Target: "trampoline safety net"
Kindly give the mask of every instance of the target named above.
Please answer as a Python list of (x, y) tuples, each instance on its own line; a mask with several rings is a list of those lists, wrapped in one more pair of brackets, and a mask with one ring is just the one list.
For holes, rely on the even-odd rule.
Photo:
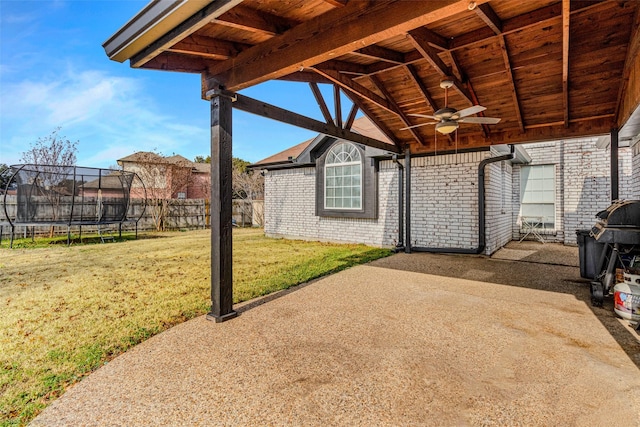
[[(6, 172), (9, 177), (7, 186), (4, 190), (3, 205), (6, 220), (11, 226), (22, 225), (34, 226), (41, 225), (59, 225), (72, 226), (114, 224), (137, 221), (141, 218), (128, 218), (128, 214), (131, 189), (137, 176), (132, 172), (117, 170), (72, 166), (57, 166), (24, 164), (10, 166)], [(15, 203), (12, 210), (8, 207), (7, 196), (15, 196)]]

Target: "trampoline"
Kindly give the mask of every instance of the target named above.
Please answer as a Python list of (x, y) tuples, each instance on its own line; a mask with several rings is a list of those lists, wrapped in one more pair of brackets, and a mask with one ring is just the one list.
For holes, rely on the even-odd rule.
[[(128, 223), (134, 224), (137, 239), (138, 222), (144, 213), (144, 209), (137, 217), (129, 217), (130, 197), (131, 189), (134, 184), (142, 189), (146, 200), (146, 193), (142, 182), (135, 173), (126, 171), (74, 166), (22, 164), (10, 166), (5, 172), (9, 178), (4, 192), (3, 203), (5, 218), (0, 224), (0, 242), (2, 238), (2, 228), (9, 225), (12, 248), (16, 226), (30, 227), (37, 226), (67, 227), (67, 245), (71, 240), (71, 227), (78, 227), (82, 237), (82, 226), (95, 226), (102, 240), (101, 232), (106, 226), (117, 225), (120, 238), (123, 224)], [(7, 202), (10, 196), (15, 196), (15, 205)]]

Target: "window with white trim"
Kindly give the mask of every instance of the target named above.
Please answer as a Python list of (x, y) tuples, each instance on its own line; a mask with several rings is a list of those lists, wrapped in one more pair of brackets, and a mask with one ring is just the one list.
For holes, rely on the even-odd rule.
[(362, 210), (362, 157), (359, 151), (353, 144), (347, 142), (343, 142), (333, 146), (327, 155), (324, 168), (325, 175), (324, 186), (324, 208), (334, 210)]
[(540, 165), (536, 166), (521, 166), (521, 203), (520, 214), (521, 218), (526, 219), (529, 224), (533, 224), (539, 228), (551, 229), (555, 228), (555, 165)]

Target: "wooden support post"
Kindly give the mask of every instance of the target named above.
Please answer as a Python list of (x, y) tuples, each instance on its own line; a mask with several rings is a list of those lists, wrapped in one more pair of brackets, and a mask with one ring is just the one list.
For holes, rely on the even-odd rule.
[(211, 91), (206, 95), (211, 96), (211, 232), (211, 312), (207, 315), (207, 319), (220, 323), (238, 316), (233, 309), (232, 280), (232, 99), (215, 91)]

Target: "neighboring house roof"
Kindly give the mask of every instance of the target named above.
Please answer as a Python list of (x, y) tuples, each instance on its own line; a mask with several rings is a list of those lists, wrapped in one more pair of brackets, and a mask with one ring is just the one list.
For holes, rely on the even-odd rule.
[[(292, 163), (313, 145), (323, 138), (316, 137), (303, 142), (271, 156), (261, 160), (250, 166), (253, 168), (261, 166)], [(351, 129), (353, 132), (385, 142), (393, 146), (393, 143), (365, 116), (354, 120)]]
[(211, 164), (209, 163), (193, 163), (193, 168), (196, 172), (201, 173), (207, 173), (207, 174), (211, 172)]
[(117, 160), (118, 164), (127, 163), (142, 163), (165, 164), (172, 164), (185, 167), (190, 166), (195, 171), (199, 173), (210, 173), (210, 164), (202, 164), (193, 162), (186, 158), (180, 155), (176, 155), (164, 157), (154, 152), (148, 152), (140, 151), (142, 152), (137, 152)]

